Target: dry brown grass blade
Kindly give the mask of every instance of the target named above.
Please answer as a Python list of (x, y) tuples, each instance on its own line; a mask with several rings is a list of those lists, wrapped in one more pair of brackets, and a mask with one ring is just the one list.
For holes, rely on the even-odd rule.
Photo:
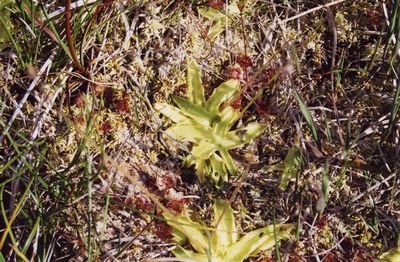
[(279, 22), (280, 23), (285, 23), (298, 19), (311, 13), (315, 12), (319, 10), (343, 3), (349, 0), (337, 0), (335, 1), (334, 1), (312, 8), (297, 15), (290, 17)]

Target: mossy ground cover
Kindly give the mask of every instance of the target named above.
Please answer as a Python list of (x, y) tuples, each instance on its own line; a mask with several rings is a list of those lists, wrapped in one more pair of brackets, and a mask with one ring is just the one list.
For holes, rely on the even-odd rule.
[[(0, 204), (1, 216), (0, 247), (3, 261), (170, 261), (175, 244), (171, 239), (172, 230), (162, 216), (163, 207), (175, 213), (190, 213), (193, 220), (211, 224), (215, 199), (229, 199), (234, 211), (239, 234), (274, 224), (294, 224), (290, 238), (253, 257), (248, 261), (374, 261), (384, 252), (397, 246), (400, 221), (400, 127), (398, 122), (400, 103), (398, 81), (400, 30), (399, 1), (360, 0), (318, 1), (155, 1), (78, 1), (65, 8), (69, 1), (25, 1), (0, 2)], [(199, 64), (206, 98), (222, 83), (233, 79), (240, 81), (241, 94), (229, 105), (243, 113), (234, 125), (235, 129), (256, 121), (266, 127), (262, 134), (250, 143), (229, 152), (235, 161), (236, 173), (217, 186), (210, 177), (200, 184), (194, 166), (186, 167), (184, 161), (193, 149), (193, 144), (173, 139), (166, 132), (172, 123), (157, 112), (156, 103), (173, 103), (172, 96), (187, 97), (187, 59), (193, 59)]]

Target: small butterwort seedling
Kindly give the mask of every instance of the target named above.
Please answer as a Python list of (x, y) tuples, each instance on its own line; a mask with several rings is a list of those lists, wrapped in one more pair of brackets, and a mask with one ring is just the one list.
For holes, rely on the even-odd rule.
[(234, 15), (239, 15), (240, 11), (236, 3), (231, 3), (225, 10), (224, 5), (224, 1), (218, 1), (212, 0), (214, 1), (209, 1), (209, 7), (199, 8), (198, 13), (202, 16), (209, 20), (211, 26), (208, 33), (208, 38), (213, 41), (217, 37), (223, 32), (225, 31), (227, 23), (231, 22), (231, 17)]
[[(202, 262), (240, 262), (251, 256), (255, 256), (259, 253), (273, 248), (278, 241), (289, 238), (293, 225), (289, 224), (282, 224), (270, 225), (250, 232), (239, 238), (238, 230), (235, 221), (233, 210), (228, 201), (222, 200), (217, 200), (213, 207), (214, 210), (213, 227), (206, 227), (204, 222), (195, 222), (186, 214), (182, 214), (176, 215), (169, 212), (162, 213), (168, 225), (172, 227), (172, 232), (173, 240), (179, 245), (172, 252), (176, 257), (193, 261)], [(185, 243), (190, 244), (194, 251), (181, 247)]]
[(242, 114), (238, 109), (234, 109), (230, 104), (240, 95), (240, 81), (236, 79), (232, 79), (223, 83), (215, 89), (207, 101), (205, 100), (204, 91), (201, 80), (201, 71), (197, 63), (193, 60), (188, 60), (188, 66), (187, 77), (188, 99), (176, 96), (172, 96), (172, 100), (178, 106), (176, 107), (166, 103), (156, 103), (155, 109), (173, 121), (173, 125), (166, 131), (168, 135), (175, 139), (193, 144), (191, 155), (187, 157), (186, 162), (189, 166), (194, 164), (196, 169), (196, 173), (199, 178), (200, 182), (203, 182), (206, 176), (211, 175), (216, 184), (221, 181), (227, 181), (229, 174), (234, 175), (236, 172), (236, 164), (228, 151), (242, 146), (250, 142), (256, 137), (265, 129), (265, 125), (253, 122), (244, 127), (231, 131), (232, 127)]

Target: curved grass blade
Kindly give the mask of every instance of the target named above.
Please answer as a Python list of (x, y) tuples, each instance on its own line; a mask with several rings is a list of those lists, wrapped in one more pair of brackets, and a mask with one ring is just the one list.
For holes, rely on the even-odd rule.
[(311, 132), (313, 138), (316, 144), (320, 147), (320, 141), (318, 135), (317, 129), (314, 122), (310, 112), (307, 107), (304, 103), (302, 99), (296, 89), (294, 89), (295, 97), (299, 105), (300, 109), (302, 113)]

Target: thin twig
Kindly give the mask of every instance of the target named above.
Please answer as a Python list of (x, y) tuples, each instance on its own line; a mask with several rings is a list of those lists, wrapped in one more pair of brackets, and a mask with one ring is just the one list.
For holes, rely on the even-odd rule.
[(351, 203), (355, 202), (356, 201), (365, 195), (369, 193), (377, 188), (391, 179), (396, 176), (396, 173), (394, 173), (392, 174), (383, 180), (376, 183), (374, 186), (370, 187), (365, 191), (359, 194), (353, 198), (350, 202)]
[[(92, 4), (98, 1), (99, 0), (80, 0), (73, 3), (71, 3), (71, 10), (74, 9), (76, 9), (83, 6)], [(59, 15), (64, 13), (66, 9), (65, 7), (62, 7), (57, 10), (51, 13), (46, 17), (47, 16), (44, 16), (41, 18), (42, 20), (49, 19), (49, 20)]]
[(279, 23), (284, 23), (295, 20), (302, 17), (314, 12), (315, 12), (321, 9), (336, 5), (344, 2), (349, 0), (338, 0), (336, 1), (335, 1), (322, 5), (316, 7), (308, 10), (299, 14), (288, 18), (283, 20), (279, 21)]

